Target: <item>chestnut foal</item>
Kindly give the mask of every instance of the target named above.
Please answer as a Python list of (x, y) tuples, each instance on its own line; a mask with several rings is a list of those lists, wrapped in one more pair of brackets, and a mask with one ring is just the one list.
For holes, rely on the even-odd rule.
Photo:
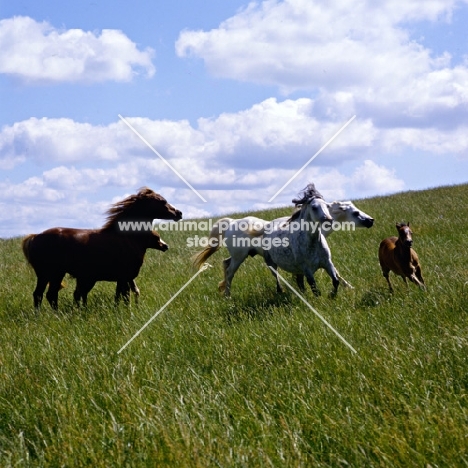
[(426, 290), (424, 280), (422, 276), (421, 269), (418, 256), (412, 248), (413, 241), (409, 221), (408, 224), (401, 223), (397, 223), (396, 227), (398, 231), (398, 237), (393, 236), (385, 239), (380, 243), (379, 252), (379, 260), (383, 275), (386, 279), (391, 293), (393, 290), (389, 277), (389, 272), (392, 271), (397, 275), (402, 277), (407, 285), (407, 278), (421, 288)]

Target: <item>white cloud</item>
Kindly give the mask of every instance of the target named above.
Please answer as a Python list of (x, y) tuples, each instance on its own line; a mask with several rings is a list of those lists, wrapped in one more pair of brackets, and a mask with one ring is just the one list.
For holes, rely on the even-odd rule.
[(120, 164), (116, 166), (108, 168), (86, 168), (79, 170), (74, 167), (69, 168), (64, 166), (56, 167), (43, 173), (43, 179), (45, 184), (50, 187), (61, 190), (71, 190), (84, 192), (88, 192), (100, 189), (107, 186), (122, 187), (128, 187), (137, 186), (143, 175), (134, 164)]
[(58, 191), (47, 186), (43, 179), (39, 177), (32, 177), (18, 184), (14, 184), (2, 182), (0, 184), (0, 199), (5, 200), (12, 200), (10, 201), (28, 199), (39, 201), (52, 202), (56, 202), (62, 199), (63, 195)]
[[(121, 122), (113, 123), (107, 126), (97, 126), (64, 118), (55, 119), (41, 118), (31, 118), (24, 121), (18, 122), (10, 126), (4, 126), (0, 131), (0, 163), (7, 168), (25, 161), (39, 163), (56, 162), (73, 164), (78, 162), (95, 161), (103, 161), (114, 162), (127, 158), (144, 155), (153, 155), (143, 142)], [(132, 124), (140, 129), (142, 134), (161, 152), (169, 158), (179, 156), (196, 155), (189, 149), (194, 147), (203, 149), (203, 137), (197, 134), (196, 130), (192, 129), (187, 121), (174, 122), (162, 121), (154, 121), (138, 118), (140, 119), (128, 119)]]
[[(48, 201), (43, 198), (42, 191), (37, 191), (37, 197), (30, 194), (29, 198), (25, 195), (20, 197), (14, 196), (5, 202), (0, 202), (0, 222), (1, 226), (0, 237), (10, 237), (40, 232), (51, 227), (57, 226), (83, 228), (97, 228), (103, 225), (105, 220), (104, 212), (111, 205), (106, 201), (90, 201), (84, 196), (74, 200), (68, 196), (55, 201)], [(10, 185), (9, 190), (18, 193), (26, 184)], [(0, 199), (4, 200), (5, 187), (0, 186)]]
[[(254, 180), (263, 187), (280, 179), (285, 181), (311, 158), (341, 127), (346, 121), (333, 119), (321, 120), (321, 103), (308, 98), (280, 101), (269, 99), (237, 113), (224, 113), (213, 119), (199, 119), (196, 129), (187, 121), (176, 122), (134, 118), (127, 119), (165, 159), (191, 183), (201, 189), (224, 188), (229, 189), (250, 184)], [(44, 178), (51, 187), (64, 187), (132, 186), (138, 180), (162, 180), (178, 186), (184, 186), (176, 174), (162, 161), (121, 121), (104, 126), (97, 126), (68, 119), (31, 119), (1, 128), (0, 133), (0, 167), (11, 170), (15, 164), (20, 165), (32, 164), (44, 167)], [(377, 154), (403, 151), (408, 149), (436, 154), (447, 152), (464, 156), (468, 151), (468, 137), (463, 126), (452, 128), (432, 129), (407, 127), (379, 128), (369, 119), (364, 120), (357, 117), (313, 162), (313, 167), (338, 167), (344, 163), (368, 159)], [(342, 95), (341, 103), (348, 98)]]
[(100, 82), (109, 80), (116, 81), (130, 81), (135, 75), (142, 73), (149, 77), (153, 76), (155, 71), (152, 61), (153, 51), (148, 48), (142, 51), (121, 31), (108, 29), (101, 30), (100, 34), (79, 29), (58, 30), (46, 22), (37, 22), (32, 18), (20, 16), (0, 21), (0, 73), (12, 75), (26, 82)]
[(409, 34), (397, 25), (403, 21), (433, 19), (452, 10), (455, 1), (438, 0), (431, 2), (410, 0), (404, 4), (397, 0), (377, 4), (371, 1), (327, 2), (313, 2), (305, 0), (286, 0), (281, 2), (268, 0), (260, 3), (253, 2), (244, 10), (220, 24), (219, 28), (208, 31), (182, 31), (176, 44), (176, 50), (179, 56), (197, 56), (203, 58), (210, 71), (216, 75), (243, 80), (278, 85), (290, 90), (322, 87), (330, 90), (343, 89), (366, 82), (380, 85), (388, 81), (400, 80), (407, 75), (407, 69), (427, 72), (431, 64), (429, 52), (416, 43), (409, 41)]
[(396, 177), (395, 170), (392, 170), (377, 164), (370, 160), (366, 160), (363, 165), (356, 169), (351, 178), (351, 183), (354, 189), (362, 193), (369, 193), (373, 194), (377, 193), (382, 194), (386, 194), (403, 190), (404, 186), (404, 181)]
[[(203, 203), (169, 171), (162, 176), (155, 161), (139, 158), (133, 162), (122, 162), (113, 168), (83, 168), (60, 166), (44, 171), (40, 176), (31, 177), (22, 182), (0, 182), (1, 211), (0, 216), (1, 236), (15, 235), (41, 231), (51, 226), (98, 227), (104, 223), (104, 211), (113, 203), (136, 191), (139, 186), (147, 185), (165, 196), (170, 202), (183, 211), (185, 218), (216, 216), (289, 205), (298, 192), (311, 181), (315, 182), (324, 196), (330, 199), (343, 198), (349, 178), (335, 169), (327, 170), (312, 166), (303, 171), (295, 181), (276, 198), (273, 204), (266, 202), (295, 172), (295, 168), (278, 172), (273, 169), (262, 171), (232, 171), (227, 179), (224, 174), (205, 173), (206, 178), (211, 177), (211, 184), (200, 190), (209, 203)], [(111, 197), (107, 195), (110, 191), (116, 194)], [(165, 166), (160, 162), (159, 169)], [(196, 189), (200, 188), (196, 181)]]
[(5, 170), (5, 171), (13, 169), (16, 166), (23, 163), (26, 159), (22, 156), (14, 157), (7, 155), (2, 155), (4, 156), (0, 156), (0, 170)]
[(441, 129), (431, 128), (396, 128), (384, 129), (379, 132), (380, 140), (379, 144), (381, 149), (386, 152), (398, 152), (405, 148), (409, 148), (416, 150), (443, 156), (445, 154), (456, 154), (462, 158), (468, 158), (468, 135), (465, 127), (461, 126), (457, 126), (454, 128), (445, 128)]
[(427, 126), (429, 121), (436, 127), (446, 126), (448, 121), (468, 123), (468, 69), (466, 64), (451, 68), (451, 56), (447, 53), (435, 57), (432, 51), (411, 39), (408, 25), (415, 21), (449, 21), (452, 13), (461, 0), (435, 0), (430, 2), (419, 0), (375, 2), (371, 0), (316, 2), (305, 0), (251, 2), (248, 7), (210, 31), (182, 31), (176, 44), (176, 51), (180, 57), (192, 56), (202, 58), (209, 71), (216, 76), (267, 85), (275, 85), (287, 93), (300, 90), (312, 90), (318, 93), (316, 111), (322, 110), (322, 118), (345, 118), (355, 113), (361, 118), (372, 118), (376, 126)]
[[(199, 129), (209, 141), (213, 141), (219, 154), (223, 155), (223, 162), (235, 168), (249, 168), (253, 170), (266, 170), (273, 167), (284, 169), (292, 167), (299, 168), (333, 137), (352, 115), (343, 120), (319, 120), (316, 114), (315, 102), (308, 98), (278, 102), (275, 98), (270, 98), (244, 111), (236, 113), (224, 113), (215, 119), (199, 119)], [(374, 129), (369, 121), (358, 120), (353, 122), (348, 130), (339, 136), (327, 150), (327, 160), (320, 159), (315, 162), (319, 165), (351, 157), (372, 145), (376, 137)], [(346, 156), (342, 151), (346, 147)]]
[(24, 161), (45, 162), (57, 161), (66, 162), (82, 161), (87, 159), (110, 160), (119, 158), (115, 147), (118, 143), (119, 135), (117, 131), (113, 131), (116, 126), (105, 127), (95, 126), (85, 123), (79, 123), (69, 119), (31, 118), (2, 128), (0, 134), (0, 160), (6, 159), (15, 160), (19, 163)]
[[(463, 155), (468, 152), (468, 137), (463, 126), (450, 129), (398, 128), (376, 128), (370, 120), (356, 119), (276, 198), (273, 205), (266, 203), (340, 127), (345, 121), (321, 120), (316, 115), (317, 101), (303, 98), (279, 102), (272, 98), (238, 113), (225, 113), (216, 118), (200, 119), (195, 129), (186, 121), (175, 122), (144, 119), (128, 119), (136, 128), (209, 202), (205, 206), (166, 164), (162, 161), (121, 121), (103, 127), (80, 123), (68, 119), (29, 119), (0, 129), (0, 164), (7, 166), (14, 160), (22, 163), (15, 169), (9, 169), (13, 181), (0, 181), (0, 198), (2, 206), (0, 235), (11, 235), (41, 230), (54, 225), (69, 225), (73, 227), (96, 227), (103, 224), (103, 212), (110, 203), (146, 184), (161, 193), (188, 217), (247, 211), (288, 204), (312, 180), (327, 199), (343, 199), (351, 188), (354, 196), (382, 194), (402, 190), (405, 185), (394, 169), (371, 161), (372, 156), (421, 150), (428, 154), (450, 153)], [(340, 99), (345, 103), (348, 96), (342, 95)]]
[[(178, 55), (201, 57), (213, 75), (244, 81), (277, 86), (285, 93), (307, 90), (306, 97), (280, 100), (271, 97), (239, 112), (226, 112), (211, 118), (200, 118), (197, 123), (129, 117), (129, 121), (210, 203), (201, 205), (197, 196), (121, 121), (99, 126), (66, 119), (32, 118), (0, 128), (0, 167), (12, 177), (0, 183), (2, 236), (41, 230), (54, 225), (93, 227), (102, 225), (107, 206), (146, 184), (164, 195), (188, 217), (237, 212), (273, 207), (265, 202), (355, 113), (358, 118), (275, 199), (275, 204), (287, 206), (302, 187), (312, 180), (327, 199), (343, 199), (351, 188), (356, 197), (400, 191), (406, 186), (396, 170), (398, 154), (412, 153), (424, 162), (424, 154), (468, 156), (468, 61), (453, 67), (449, 53), (437, 54), (411, 39), (409, 29), (413, 21), (449, 21), (460, 0), (389, 0), (383, 3), (366, 0), (318, 2), (306, 0), (270, 0), (253, 3), (211, 31), (184, 31), (175, 45)], [(98, 33), (79, 30), (61, 30), (23, 16), (0, 21), (0, 71), (30, 82), (93, 82), (106, 80), (129, 81), (137, 73), (154, 75), (151, 49), (141, 50), (120, 31), (104, 30)], [(388, 153), (393, 153), (392, 166), (380, 164)], [(405, 182), (415, 175), (405, 172)], [(379, 157), (379, 165), (371, 160), (374, 155)]]

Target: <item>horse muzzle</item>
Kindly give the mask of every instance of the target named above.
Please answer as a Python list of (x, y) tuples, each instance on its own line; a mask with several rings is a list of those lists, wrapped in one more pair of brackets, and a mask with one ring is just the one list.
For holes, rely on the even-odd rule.
[(158, 250), (165, 252), (166, 251), (170, 248), (169, 247), (165, 242), (161, 241), (158, 247)]

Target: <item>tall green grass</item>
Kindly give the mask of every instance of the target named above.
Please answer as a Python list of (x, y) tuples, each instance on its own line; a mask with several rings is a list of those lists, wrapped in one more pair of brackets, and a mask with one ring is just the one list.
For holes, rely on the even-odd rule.
[[(322, 270), (316, 274), (322, 296), (316, 299), (308, 290), (305, 297), (359, 352), (355, 356), (293, 293), (276, 294), (274, 279), (260, 258), (248, 259), (234, 278), (231, 300), (218, 295), (217, 284), (222, 276), (221, 262), (228, 252), (220, 251), (208, 260), (214, 267), (200, 274), (121, 354), (116, 353), (195, 272), (190, 268), (190, 257), (197, 250), (186, 246), (187, 233), (169, 231), (162, 236), (170, 246), (168, 253), (149, 251), (138, 280), (142, 298), (138, 306), (113, 306), (114, 284), (100, 283), (90, 292), (88, 309), (76, 309), (71, 298), (75, 280), (66, 278), (67, 288), (59, 293), (59, 312), (52, 311), (45, 301), (40, 315), (33, 311), (32, 296), (36, 278), (21, 254), (20, 239), (0, 240), (0, 466), (135, 466), (221, 467), (242, 466), (313, 466), (438, 467), (468, 465), (468, 252), (468, 184), (356, 201), (356, 205), (377, 219), (373, 229), (333, 234), (329, 239), (335, 265), (355, 289), (340, 289), (337, 297), (330, 300), (331, 281)], [(377, 262), (379, 240), (396, 233), (395, 222), (410, 220), (414, 233), (414, 247), (420, 257), (428, 289), (425, 293), (393, 276), (395, 294), (390, 294)], [(290, 208), (256, 213), (266, 219), (289, 214)]]

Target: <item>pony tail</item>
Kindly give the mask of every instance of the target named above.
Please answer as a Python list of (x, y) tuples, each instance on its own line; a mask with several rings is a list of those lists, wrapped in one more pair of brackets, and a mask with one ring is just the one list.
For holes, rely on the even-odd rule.
[(25, 257), (29, 264), (32, 265), (30, 257), (31, 241), (35, 238), (36, 234), (29, 234), (23, 239), (22, 244), (22, 249)]
[(194, 266), (198, 271), (208, 258), (213, 254), (219, 249), (219, 246), (214, 247), (208, 246), (207, 247), (192, 257), (192, 261)]
[(224, 232), (227, 228), (231, 219), (229, 218), (222, 218), (215, 223), (210, 233), (208, 246), (201, 251), (196, 254), (192, 257), (192, 263), (198, 271), (208, 258), (218, 250), (221, 246), (221, 242), (224, 236)]

